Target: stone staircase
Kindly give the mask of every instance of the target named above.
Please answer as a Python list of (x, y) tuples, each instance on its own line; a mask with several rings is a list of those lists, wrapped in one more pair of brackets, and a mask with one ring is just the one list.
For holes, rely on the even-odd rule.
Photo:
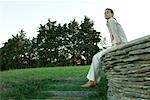
[[(43, 93), (48, 95), (50, 98), (48, 99), (53, 100), (88, 100), (86, 99), (90, 100), (90, 96), (91, 97), (95, 98), (93, 99), (95, 100), (99, 100), (96, 98), (98, 97), (98, 93), (95, 91), (44, 91)], [(92, 98), (91, 99), (93, 100)]]
[(44, 100), (42, 99), (51, 100), (100, 100), (99, 97), (99, 95), (97, 87), (91, 88), (83, 88), (82, 89), (81, 84), (83, 84), (87, 81), (85, 80), (83, 80), (74, 78), (60, 79), (62, 78), (58, 79), (52, 80), (53, 82), (50, 83), (45, 90), (40, 93), (45, 96), (42, 98), (38, 98), (38, 100)]

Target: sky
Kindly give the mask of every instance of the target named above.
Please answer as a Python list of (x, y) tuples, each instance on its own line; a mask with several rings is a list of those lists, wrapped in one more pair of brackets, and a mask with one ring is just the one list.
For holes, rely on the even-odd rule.
[(109, 33), (106, 24), (106, 20), (104, 17), (104, 10), (107, 8), (112, 8), (114, 11), (114, 16), (117, 20), (122, 26), (129, 41), (148, 35), (150, 35), (150, 13), (149, 9), (150, 9), (149, 3), (150, 5), (150, 0), (0, 0), (0, 47), (2, 47), (4, 42), (5, 42), (14, 35), (15, 35), (22, 29), (26, 32), (27, 38), (33, 39), (32, 38), (37, 36), (38, 32), (37, 32), (40, 25), (41, 24), (45, 25), (48, 21), (48, 17), (49, 18), (53, 21), (57, 21), (57, 25), (58, 23), (65, 24), (63, 23), (68, 23), (75, 18), (78, 22), (80, 22), (84, 19), (84, 15), (90, 18), (94, 23), (94, 28), (101, 33), (104, 38), (105, 36), (107, 40), (110, 41)]

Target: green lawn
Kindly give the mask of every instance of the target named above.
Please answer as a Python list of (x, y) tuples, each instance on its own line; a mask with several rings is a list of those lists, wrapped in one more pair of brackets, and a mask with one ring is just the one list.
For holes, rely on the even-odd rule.
[[(68, 66), (66, 67), (59, 67), (39, 68), (35, 68), (16, 70), (12, 70), (1, 72), (0, 73), (0, 95), (2, 100), (15, 99), (19, 100), (30, 99), (38, 99), (40, 98), (45, 99), (50, 98), (49, 96), (41, 93), (43, 91), (51, 90), (56, 91), (98, 91), (100, 95), (96, 97), (94, 97), (94, 100), (105, 100), (106, 96), (106, 88), (107, 84), (104, 72), (102, 75), (102, 80), (98, 86), (94, 88), (81, 88), (80, 85), (85, 83), (87, 81), (86, 79), (86, 75), (88, 71), (89, 67), (90, 66)], [(90, 96), (88, 99), (89, 100), (90, 100)], [(85, 99), (86, 100), (87, 100), (87, 98)]]

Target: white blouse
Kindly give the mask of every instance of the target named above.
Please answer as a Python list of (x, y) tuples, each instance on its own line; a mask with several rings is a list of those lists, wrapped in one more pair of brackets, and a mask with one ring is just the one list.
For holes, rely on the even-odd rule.
[(113, 18), (108, 19), (107, 24), (106, 24), (110, 33), (110, 36), (112, 45), (117, 45), (122, 44), (127, 42), (127, 39), (123, 29), (119, 23), (112, 17)]

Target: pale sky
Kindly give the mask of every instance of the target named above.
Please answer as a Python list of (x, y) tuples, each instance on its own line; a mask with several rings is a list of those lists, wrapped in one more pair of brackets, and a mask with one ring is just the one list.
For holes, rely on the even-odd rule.
[(36, 37), (38, 33), (38, 28), (40, 24), (44, 24), (48, 22), (48, 18), (49, 18), (53, 21), (57, 21), (57, 25), (59, 23), (63, 24), (65, 23), (69, 23), (74, 18), (79, 22), (84, 19), (84, 16), (86, 16), (93, 20), (95, 24), (94, 26), (96, 30), (102, 33), (102, 36), (106, 37), (109, 42), (110, 39), (108, 30), (106, 26), (106, 21), (104, 18), (104, 12), (105, 8), (111, 8), (113, 9), (115, 14), (114, 16), (117, 20), (122, 26), (126, 34), (129, 41), (148, 35), (150, 35), (150, 0), (0, 0), (0, 47), (2, 47), (2, 43), (6, 42), (9, 38), (16, 34), (22, 29), (27, 33), (27, 37), (32, 39), (32, 37)]

